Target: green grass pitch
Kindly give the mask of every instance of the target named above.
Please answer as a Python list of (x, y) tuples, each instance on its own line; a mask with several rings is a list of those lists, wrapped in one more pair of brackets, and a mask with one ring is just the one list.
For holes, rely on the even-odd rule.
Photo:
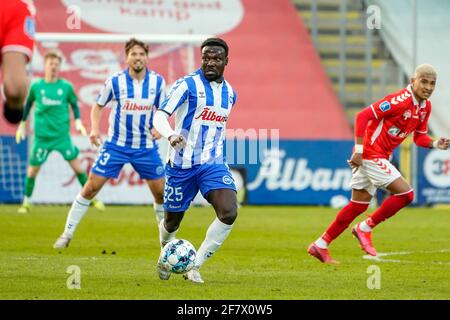
[[(161, 281), (156, 274), (155, 266), (159, 253), (157, 226), (151, 206), (108, 206), (106, 212), (98, 212), (90, 207), (68, 249), (59, 251), (52, 248), (53, 242), (62, 231), (69, 206), (34, 206), (28, 215), (16, 214), (17, 206), (1, 205), (0, 213), (0, 299), (203, 299), (272, 299), (450, 299), (450, 211), (446, 210), (407, 208), (381, 225), (374, 232), (373, 240), (378, 252), (390, 254), (380, 258), (389, 261), (373, 261), (365, 259), (349, 229), (330, 246), (332, 255), (340, 265), (323, 265), (306, 253), (307, 246), (321, 234), (335, 216), (336, 210), (328, 208), (310, 207), (242, 207), (231, 235), (220, 249), (201, 269), (205, 284), (196, 284), (183, 280), (180, 275), (173, 275), (169, 281)], [(214, 215), (212, 208), (192, 208), (187, 212), (177, 237), (188, 239), (198, 248)], [(80, 268), (81, 289), (67, 289), (68, 267), (74, 265)], [(368, 278), (373, 276), (371, 265), (379, 267), (380, 288), (368, 289)]]

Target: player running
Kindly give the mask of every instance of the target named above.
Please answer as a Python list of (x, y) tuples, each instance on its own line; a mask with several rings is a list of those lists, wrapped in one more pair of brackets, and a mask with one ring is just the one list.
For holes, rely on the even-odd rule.
[[(199, 270), (203, 264), (222, 244), (230, 233), (237, 215), (236, 187), (228, 166), (225, 161), (223, 150), (227, 120), (236, 101), (236, 94), (232, 87), (223, 77), (225, 67), (228, 63), (228, 45), (221, 38), (211, 38), (204, 41), (201, 47), (202, 64), (200, 69), (176, 81), (167, 98), (155, 115), (155, 127), (170, 143), (166, 168), (166, 181), (164, 197), (165, 218), (160, 223), (161, 247), (174, 238), (186, 211), (199, 190), (207, 201), (214, 207), (217, 217), (209, 227), (206, 236), (197, 253), (194, 268), (184, 275), (185, 279), (199, 283), (203, 283)], [(165, 280), (169, 279), (171, 273), (158, 261), (157, 269), (160, 279)], [(175, 132), (171, 127), (167, 119), (175, 113)]]
[(106, 81), (103, 89), (97, 99), (97, 103), (92, 108), (90, 141), (95, 146), (100, 146), (102, 142), (99, 128), (101, 115), (104, 107), (109, 104), (112, 108), (109, 119), (109, 128), (107, 141), (103, 145), (93, 166), (88, 181), (73, 203), (67, 218), (64, 231), (54, 244), (55, 249), (68, 247), (77, 226), (86, 212), (93, 198), (110, 178), (117, 178), (122, 168), (126, 163), (130, 163), (139, 174), (141, 179), (145, 179), (155, 199), (154, 208), (158, 223), (163, 217), (164, 169), (155, 140), (159, 135), (153, 128), (153, 109), (161, 104), (165, 97), (165, 82), (162, 76), (146, 67), (148, 56), (148, 45), (138, 40), (133, 38), (125, 43), (125, 50), (128, 68), (112, 76)]
[(26, 69), (26, 65), (31, 61), (33, 53), (35, 26), (35, 20), (34, 18), (36, 10), (32, 0), (23, 1), (19, 0), (0, 1), (0, 64), (2, 68), (3, 88), (5, 98), (3, 112), (5, 119), (11, 123), (18, 123), (22, 119), (23, 107), (28, 92), (29, 80)]
[(437, 76), (435, 69), (430, 65), (425, 64), (417, 67), (408, 87), (390, 95), (366, 108), (357, 114), (355, 124), (355, 138), (356, 144), (351, 159), (348, 161), (353, 170), (353, 176), (351, 181), (352, 193), (352, 198), (348, 205), (339, 212), (336, 218), (321, 237), (308, 247), (308, 253), (325, 263), (336, 263), (329, 254), (328, 245), (342, 233), (357, 216), (366, 211), (371, 200), (377, 188), (381, 187), (387, 189), (391, 194), (372, 215), (352, 228), (352, 233), (358, 240), (361, 248), (370, 255), (376, 256), (376, 251), (372, 243), (371, 236), (373, 228), (412, 202), (414, 196), (413, 189), (394, 166), (388, 160), (393, 151), (410, 133), (414, 133), (414, 141), (416, 145), (426, 148), (448, 149), (450, 140), (446, 138), (434, 140), (427, 135), (427, 125), (431, 110), (431, 103), (429, 99), (435, 88)]
[[(16, 133), (16, 142), (19, 143), (26, 138), (26, 121), (33, 103), (35, 107), (34, 116), (34, 134), (25, 183), (25, 195), (22, 206), (18, 209), (18, 213), (26, 213), (30, 211), (30, 201), (35, 185), (35, 181), (41, 167), (46, 161), (51, 151), (58, 151), (69, 164), (75, 173), (79, 182), (83, 186), (87, 180), (87, 175), (83, 169), (78, 158), (79, 150), (72, 142), (70, 135), (70, 117), (68, 104), (70, 105), (74, 114), (76, 128), (81, 134), (86, 135), (86, 131), (80, 119), (80, 111), (77, 103), (77, 99), (72, 84), (59, 76), (62, 59), (56, 51), (50, 51), (45, 54), (44, 61), (44, 78), (36, 80), (31, 86), (22, 119)], [(94, 199), (93, 204), (98, 210), (105, 210), (102, 202)]]

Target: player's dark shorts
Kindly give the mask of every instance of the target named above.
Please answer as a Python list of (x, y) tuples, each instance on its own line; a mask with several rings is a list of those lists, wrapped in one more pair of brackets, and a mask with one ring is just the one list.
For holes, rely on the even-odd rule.
[(97, 175), (108, 178), (117, 178), (122, 168), (126, 163), (130, 163), (134, 170), (139, 174), (141, 179), (146, 179), (155, 180), (164, 177), (164, 166), (161, 160), (157, 147), (153, 148), (144, 148), (140, 149), (122, 148), (106, 142), (101, 149), (95, 162), (91, 170), (91, 172)]
[(54, 138), (46, 138), (34, 137), (32, 145), (29, 163), (32, 166), (41, 166), (47, 159), (49, 155), (52, 151), (56, 151), (60, 153), (66, 161), (71, 161), (78, 157), (79, 153), (79, 149), (73, 144), (71, 139), (69, 135), (63, 135), (65, 136)]
[(164, 198), (164, 208), (170, 212), (183, 212), (187, 210), (190, 204), (195, 197), (199, 190), (206, 200), (209, 191), (217, 189), (230, 189), (236, 191), (234, 180), (227, 164), (206, 164), (198, 165), (188, 169), (175, 168), (168, 164), (165, 169), (166, 175)]

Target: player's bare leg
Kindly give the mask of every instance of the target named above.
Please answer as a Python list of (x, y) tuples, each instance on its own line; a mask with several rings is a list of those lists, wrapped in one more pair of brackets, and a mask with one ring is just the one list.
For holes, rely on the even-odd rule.
[(205, 239), (198, 250), (194, 264), (194, 268), (192, 269), (184, 275), (185, 279), (198, 283), (203, 283), (199, 270), (204, 263), (218, 250), (231, 232), (234, 222), (237, 217), (237, 206), (236, 191), (229, 189), (217, 189), (209, 192), (207, 196), (208, 200), (213, 206), (216, 212), (217, 217), (208, 228)]
[(18, 213), (25, 214), (23, 213), (27, 213), (30, 211), (31, 207), (30, 199), (34, 189), (35, 181), (36, 178), (40, 169), (40, 166), (28, 166), (27, 171), (27, 176), (25, 182), (25, 195), (23, 200), (22, 205), (18, 210)]
[[(83, 169), (80, 162), (79, 158), (75, 158), (74, 160), (69, 161), (69, 164), (76, 175), (77, 178), (82, 187), (83, 186), (85, 185), (88, 179), (88, 177), (86, 173)], [(105, 206), (102, 201), (99, 200), (95, 198), (93, 198), (91, 203), (97, 210), (101, 211), (105, 211)]]
[(353, 188), (352, 193), (352, 198), (348, 205), (343, 208), (337, 215), (334, 221), (330, 225), (322, 236), (320, 237), (308, 247), (308, 253), (322, 262), (332, 264), (339, 263), (331, 258), (328, 248), (329, 244), (341, 234), (350, 224), (353, 220), (367, 209), (372, 197), (370, 193), (363, 189), (359, 190)]
[[(175, 238), (177, 232), (179, 228), (181, 222), (184, 216), (184, 212), (169, 212), (165, 211), (164, 219), (160, 221), (159, 226), (160, 234), (161, 254), (162, 252), (162, 248), (170, 241)], [(161, 280), (169, 280), (171, 273), (169, 270), (166, 270), (161, 262), (162, 255), (160, 254), (157, 264), (157, 273)]]
[(26, 56), (19, 52), (5, 52), (2, 57), (2, 62), (3, 88), (6, 99), (3, 112), (5, 119), (11, 123), (16, 123), (20, 122), (22, 118), (25, 99), (27, 95), (30, 81), (26, 69)]
[(68, 247), (69, 243), (73, 237), (76, 228), (86, 212), (87, 211), (92, 200), (101, 189), (108, 179), (104, 177), (96, 175), (91, 173), (87, 182), (83, 187), (82, 191), (77, 196), (73, 203), (71, 208), (67, 217), (64, 231), (61, 236), (57, 239), (54, 245), (54, 249), (59, 249), (63, 248)]
[(164, 219), (164, 209), (163, 205), (164, 201), (164, 189), (165, 179), (163, 178), (162, 178), (154, 180), (148, 179), (146, 181), (152, 194), (154, 198), (153, 208), (154, 208), (155, 215), (158, 226), (159, 226), (160, 221)]
[(384, 201), (381, 205), (369, 218), (353, 227), (352, 232), (359, 240), (361, 248), (369, 254), (374, 256), (376, 255), (376, 251), (372, 244), (371, 237), (371, 233), (373, 228), (380, 223), (394, 215), (400, 210), (412, 202), (414, 197), (414, 193), (413, 190), (403, 177), (400, 177), (392, 182), (387, 188), (392, 194), (389, 198)]

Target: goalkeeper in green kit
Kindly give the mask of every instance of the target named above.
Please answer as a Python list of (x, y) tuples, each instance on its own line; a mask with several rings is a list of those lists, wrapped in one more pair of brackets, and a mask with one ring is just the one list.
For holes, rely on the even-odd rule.
[[(16, 142), (19, 143), (26, 138), (26, 120), (31, 108), (34, 103), (35, 107), (34, 116), (34, 137), (30, 154), (25, 183), (25, 196), (22, 205), (18, 210), (19, 213), (27, 213), (30, 209), (30, 200), (34, 187), (36, 178), (41, 166), (47, 159), (51, 151), (58, 151), (69, 164), (75, 173), (80, 184), (84, 185), (88, 178), (86, 172), (82, 169), (81, 164), (78, 158), (79, 150), (72, 142), (70, 135), (70, 124), (69, 103), (73, 111), (75, 120), (75, 128), (83, 135), (87, 135), (86, 130), (83, 125), (80, 118), (80, 113), (72, 83), (58, 77), (62, 60), (61, 56), (57, 52), (51, 51), (45, 55), (44, 62), (44, 79), (37, 79), (32, 85), (26, 103), (22, 120), (16, 133)], [(97, 209), (102, 211), (105, 209), (102, 202), (94, 199), (93, 204)]]

